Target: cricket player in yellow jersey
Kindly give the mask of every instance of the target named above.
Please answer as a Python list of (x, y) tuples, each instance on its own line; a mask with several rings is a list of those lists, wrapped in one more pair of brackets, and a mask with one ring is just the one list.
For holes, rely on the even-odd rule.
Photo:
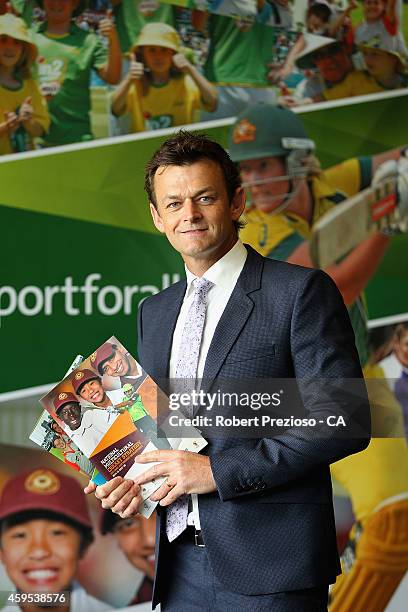
[[(408, 452), (404, 436), (401, 408), (384, 379), (382, 369), (370, 360), (363, 291), (385, 254), (391, 237), (378, 232), (365, 240), (338, 263), (330, 265), (326, 270), (336, 283), (348, 307), (356, 338), (356, 343), (366, 379), (375, 379), (368, 387), (372, 410), (373, 438), (368, 448), (357, 455), (345, 458), (331, 466), (332, 476), (347, 492), (351, 500), (356, 520), (351, 532), (347, 559), (343, 558), (343, 572), (332, 589), (330, 612), (382, 612), (408, 568)], [(276, 106), (253, 105), (238, 116), (231, 133), (229, 152), (232, 159), (239, 163), (243, 181), (247, 188), (250, 202), (246, 216), (247, 225), (240, 234), (242, 240), (257, 249), (262, 255), (309, 267), (313, 267), (309, 241), (313, 226), (324, 214), (371, 184), (392, 173), (398, 178), (400, 149), (374, 156), (349, 159), (323, 171), (314, 153), (315, 144), (308, 137), (300, 118), (291, 111)], [(406, 188), (398, 205), (406, 204), (408, 193)]]

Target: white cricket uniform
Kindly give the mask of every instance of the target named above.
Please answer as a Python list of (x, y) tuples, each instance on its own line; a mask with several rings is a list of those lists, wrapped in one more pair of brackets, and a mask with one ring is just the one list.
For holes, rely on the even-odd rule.
[(85, 410), (82, 415), (82, 420), (78, 429), (72, 431), (67, 425), (66, 432), (70, 438), (88, 458), (119, 415), (103, 409), (94, 408)]

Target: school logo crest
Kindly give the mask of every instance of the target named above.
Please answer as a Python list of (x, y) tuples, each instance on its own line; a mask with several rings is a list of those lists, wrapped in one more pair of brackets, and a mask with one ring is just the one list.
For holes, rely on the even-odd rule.
[(25, 488), (28, 492), (43, 495), (48, 495), (55, 494), (60, 488), (60, 481), (54, 473), (48, 470), (39, 469), (31, 473), (26, 479), (24, 484)]

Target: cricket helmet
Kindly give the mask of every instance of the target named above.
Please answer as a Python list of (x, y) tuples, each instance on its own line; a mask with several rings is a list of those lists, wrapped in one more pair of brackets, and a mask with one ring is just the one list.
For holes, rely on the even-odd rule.
[(294, 112), (276, 105), (255, 104), (249, 106), (238, 116), (230, 134), (229, 145), (229, 153), (232, 160), (237, 162), (268, 157), (286, 157), (294, 150), (307, 150), (314, 149), (314, 143), (308, 137), (302, 122)]

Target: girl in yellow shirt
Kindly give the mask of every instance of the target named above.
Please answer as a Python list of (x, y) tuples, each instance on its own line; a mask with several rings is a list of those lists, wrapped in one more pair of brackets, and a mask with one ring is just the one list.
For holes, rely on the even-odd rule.
[(216, 89), (189, 61), (181, 51), (179, 34), (172, 27), (162, 23), (149, 23), (144, 26), (131, 52), (131, 59), (129, 71), (112, 96), (112, 112), (117, 116), (127, 113), (131, 114), (133, 132), (164, 128), (191, 123), (198, 119), (197, 113), (202, 109), (214, 111), (217, 105)]
[(30, 69), (38, 53), (37, 48), (30, 40), (24, 21), (11, 14), (6, 14), (0, 17), (0, 154), (5, 154), (29, 150), (33, 148), (33, 137), (42, 136), (49, 126), (49, 119), (46, 102), (40, 92), (36, 82), (31, 77)]

